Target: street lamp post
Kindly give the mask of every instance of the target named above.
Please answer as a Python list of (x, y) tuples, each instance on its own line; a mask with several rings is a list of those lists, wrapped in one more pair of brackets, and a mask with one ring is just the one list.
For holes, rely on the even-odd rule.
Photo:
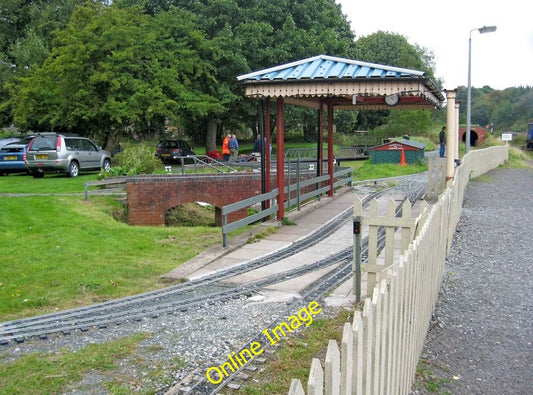
[(468, 91), (466, 99), (466, 114), (465, 149), (466, 152), (470, 151), (470, 118), (472, 114), (472, 86), (471, 82), (472, 66), (472, 32), (477, 30), (480, 34), (487, 33), (491, 33), (496, 31), (496, 26), (484, 26), (474, 29), (470, 30), (468, 37)]
[(468, 64), (468, 76), (467, 99), (467, 121), (465, 135), (465, 149), (466, 153), (470, 151), (471, 118), (471, 33), (474, 31), (479, 31), (480, 34), (488, 33), (496, 31), (497, 27), (495, 26), (483, 26), (483, 27), (470, 30), (469, 35), (469, 41)]

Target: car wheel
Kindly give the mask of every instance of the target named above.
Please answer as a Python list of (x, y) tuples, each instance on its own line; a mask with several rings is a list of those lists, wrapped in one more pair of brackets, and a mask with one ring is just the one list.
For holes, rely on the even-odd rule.
[(43, 178), (44, 176), (44, 172), (40, 171), (38, 171), (30, 173), (32, 174), (33, 178)]
[(77, 177), (79, 173), (79, 166), (77, 162), (73, 161), (69, 164), (68, 172), (68, 176), (71, 177)]
[(109, 172), (111, 169), (111, 161), (109, 159), (105, 159), (103, 163), (103, 165), (102, 167), (105, 172)]

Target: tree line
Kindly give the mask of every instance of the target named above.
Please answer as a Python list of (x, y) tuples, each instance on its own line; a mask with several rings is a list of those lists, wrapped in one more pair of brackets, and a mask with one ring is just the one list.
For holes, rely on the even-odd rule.
[[(472, 88), (471, 95), (471, 116), (472, 124), (483, 126), (493, 125), (494, 129), (499, 132), (526, 132), (528, 122), (533, 122), (533, 86), (510, 87), (503, 90), (495, 90), (488, 86), (481, 88)], [(467, 88), (463, 86), (458, 88), (457, 99), (462, 103), (460, 107), (460, 118), (461, 122), (466, 123)]]
[[(320, 54), (327, 54), (425, 71), (434, 81), (434, 57), (430, 50), (409, 43), (404, 36), (381, 31), (357, 39), (339, 5), (333, 0), (139, 0), (33, 0), (4, 0), (0, 6), (0, 125), (13, 124), (21, 129), (86, 134), (109, 148), (122, 138), (140, 138), (160, 135), (172, 125), (196, 142), (205, 144), (207, 150), (214, 150), (224, 128), (257, 130), (257, 103), (244, 98), (243, 88), (235, 78), (240, 74)], [(387, 122), (389, 111), (343, 111), (336, 115), (337, 130), (371, 129)], [(300, 129), (311, 135), (316, 132), (316, 115), (308, 109), (288, 109), (287, 128)], [(479, 108), (479, 113), (504, 119), (507, 112)], [(430, 117), (413, 113), (412, 119)], [(427, 122), (418, 121), (419, 127), (427, 127)]]

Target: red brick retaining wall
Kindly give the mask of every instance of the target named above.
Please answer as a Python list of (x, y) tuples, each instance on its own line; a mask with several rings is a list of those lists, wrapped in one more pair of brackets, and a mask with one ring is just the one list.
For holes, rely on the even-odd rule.
[[(127, 195), (130, 225), (165, 226), (165, 211), (179, 205), (190, 202), (205, 202), (215, 206), (215, 221), (218, 226), (222, 225), (221, 207), (247, 198), (261, 194), (261, 175), (257, 173), (227, 173), (223, 174), (212, 174), (191, 176), (175, 175), (147, 176), (131, 177), (127, 182)], [(246, 217), (248, 211), (244, 209), (228, 214), (228, 223)], [(307, 179), (315, 176), (316, 174), (308, 173), (301, 176), (301, 179)], [(276, 180), (274, 175), (270, 184), (275, 187)], [(315, 188), (308, 187), (303, 193)]]
[[(226, 205), (261, 193), (261, 181), (259, 174), (237, 174), (190, 176), (171, 175), (165, 176), (147, 176), (128, 179), (127, 190), (130, 225), (148, 225), (165, 226), (165, 212), (171, 208), (189, 202), (207, 202), (218, 208), (216, 221), (217, 225), (221, 225), (220, 208)], [(246, 210), (230, 214), (228, 221), (234, 221), (246, 216)]]

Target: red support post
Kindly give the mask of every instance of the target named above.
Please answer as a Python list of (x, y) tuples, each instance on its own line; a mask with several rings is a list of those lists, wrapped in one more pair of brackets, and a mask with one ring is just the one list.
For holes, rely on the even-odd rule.
[(278, 200), (277, 198), (278, 204), (277, 220), (281, 221), (284, 215), (284, 201), (285, 197), (284, 192), (284, 122), (284, 101), (283, 97), (278, 97), (277, 102), (277, 110), (276, 114), (277, 126), (277, 188), (279, 189)]
[(328, 196), (331, 197), (333, 196), (334, 188), (334, 183), (333, 150), (333, 106), (328, 102), (328, 172), (330, 176), (329, 184), (330, 188), (328, 192)]
[[(265, 126), (264, 124), (265, 130), (266, 142), (265, 151), (265, 166), (266, 188), (267, 193), (271, 191), (271, 173), (270, 169), (271, 161), (271, 154), (270, 150), (271, 144), (271, 140), (270, 129), (271, 131), (270, 118), (271, 114), (270, 107), (270, 102), (267, 98), (265, 101)], [(270, 201), (267, 202), (267, 207), (270, 207)]]
[(324, 111), (323, 104), (324, 103), (320, 102), (319, 119), (319, 126), (318, 155), (317, 168), (318, 166), (317, 172), (317, 176), (321, 176), (323, 172), (322, 170), (323, 162), (323, 135), (324, 115)]

